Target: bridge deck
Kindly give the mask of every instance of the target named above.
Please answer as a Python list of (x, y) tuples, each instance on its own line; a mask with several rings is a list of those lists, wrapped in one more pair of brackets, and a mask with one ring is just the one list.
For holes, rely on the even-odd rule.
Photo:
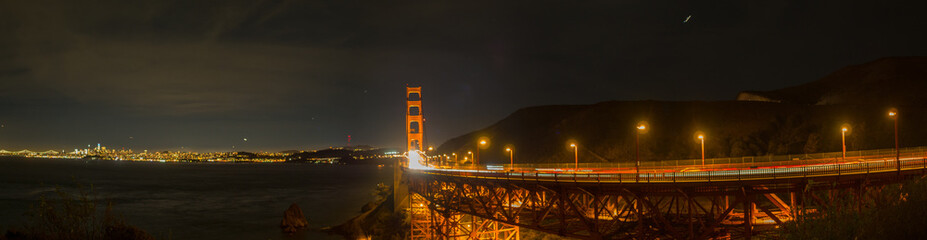
[[(793, 160), (752, 162), (706, 161), (707, 165), (653, 163), (640, 169), (616, 164), (588, 164), (577, 167), (572, 164), (524, 164), (488, 166), (482, 169), (434, 166), (406, 170), (410, 177), (410, 191), (421, 196), (419, 205), (428, 209), (412, 217), (433, 220), (432, 237), (457, 235), (455, 216), (465, 214), (514, 226), (528, 228), (552, 234), (582, 239), (645, 239), (668, 238), (704, 239), (715, 238), (749, 239), (753, 236), (775, 237), (775, 227), (804, 215), (835, 207), (858, 209), (878, 203), (878, 192), (886, 185), (927, 173), (927, 148), (902, 149), (897, 160), (894, 151), (866, 151), (874, 154), (856, 154), (852, 157), (824, 157)], [(852, 204), (842, 205), (840, 199), (851, 200)]]
[(782, 180), (828, 177), (851, 177), (855, 175), (865, 175), (898, 172), (898, 161), (901, 165), (900, 171), (908, 172), (913, 170), (924, 171), (927, 167), (927, 151), (904, 152), (896, 163), (895, 154), (885, 154), (847, 158), (819, 159), (757, 163), (690, 165), (641, 168), (639, 174), (633, 167), (575, 168), (552, 168), (545, 166), (533, 167), (529, 165), (502, 165), (485, 169), (437, 167), (417, 170), (429, 175), (518, 181), (590, 183), (623, 183), (630, 184), (649, 183), (719, 183), (726, 182)]

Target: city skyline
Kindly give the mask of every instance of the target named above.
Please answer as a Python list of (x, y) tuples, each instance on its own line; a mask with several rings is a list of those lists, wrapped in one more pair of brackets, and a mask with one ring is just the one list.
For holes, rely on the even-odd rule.
[(0, 42), (0, 149), (68, 150), (98, 143), (116, 148), (160, 150), (225, 151), (271, 151), (313, 149), (347, 145), (348, 134), (353, 143), (398, 148), (406, 136), (393, 127), (403, 123), (403, 87), (423, 86), (428, 129), (426, 139), (431, 146), (489, 125), (523, 107), (556, 104), (586, 104), (614, 100), (712, 101), (733, 100), (739, 91), (776, 89), (811, 82), (846, 65), (859, 64), (890, 56), (927, 55), (925, 26), (917, 10), (927, 3), (915, 1), (855, 2), (844, 1), (748, 3), (736, 1), (704, 3), (688, 2), (593, 2), (586, 4), (539, 2), (530, 4), (484, 2), (446, 3), (416, 2), (403, 5), (376, 3), (237, 1), (212, 4), (179, 1), (103, 2), (95, 4), (61, 1), (52, 4), (16, 1), (1, 4), (0, 33), (7, 37)]

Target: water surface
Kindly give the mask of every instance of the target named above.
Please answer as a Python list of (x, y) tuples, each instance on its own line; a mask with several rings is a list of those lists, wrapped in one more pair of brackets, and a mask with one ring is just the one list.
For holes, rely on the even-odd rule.
[(360, 165), (331, 165), (275, 163), (162, 163), (111, 161), (96, 161), (0, 157), (0, 230), (20, 224), (30, 204), (35, 202), (41, 194), (53, 195), (55, 186), (73, 186), (74, 180), (92, 184), (99, 197), (112, 201), (116, 212), (123, 214), (129, 222), (157, 236), (170, 236), (174, 239), (343, 239), (339, 237), (312, 231), (295, 236), (288, 236), (281, 233), (279, 226), (284, 211), (294, 202), (299, 205), (313, 227), (337, 225), (356, 215), (363, 204), (374, 199), (373, 190), (378, 182), (391, 183), (392, 168)]

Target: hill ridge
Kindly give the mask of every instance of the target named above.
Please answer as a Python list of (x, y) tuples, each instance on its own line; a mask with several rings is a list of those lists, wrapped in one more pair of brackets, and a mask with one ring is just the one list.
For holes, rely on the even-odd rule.
[[(924, 122), (927, 118), (927, 97), (914, 93), (927, 91), (925, 84), (917, 81), (927, 77), (927, 57), (892, 57), (843, 68), (813, 82), (772, 91), (756, 93), (770, 101), (749, 101), (742, 99), (726, 101), (607, 101), (584, 105), (549, 105), (525, 107), (482, 129), (450, 139), (438, 147), (438, 152), (464, 154), (468, 151), (476, 151), (477, 138), (486, 138), (490, 140), (489, 146), (480, 150), (481, 163), (509, 163), (504, 150), (506, 146), (514, 147), (516, 162), (556, 163), (573, 161), (572, 150), (566, 146), (568, 141), (577, 141), (581, 148), (579, 161), (590, 162), (604, 161), (615, 162), (633, 161), (635, 128), (638, 122), (646, 120), (651, 127), (648, 133), (641, 135), (641, 155), (643, 161), (696, 158), (700, 155), (695, 138), (695, 131), (703, 131), (706, 135), (706, 157), (732, 157), (777, 154), (798, 154), (840, 150), (840, 125), (849, 124), (854, 131), (846, 137), (849, 150), (893, 147), (892, 124), (885, 115), (889, 107), (897, 107), (902, 112), (899, 122)], [(927, 130), (903, 125), (904, 132), (901, 136), (903, 146), (926, 145)], [(852, 82), (854, 86), (834, 89), (834, 84)], [(904, 91), (896, 97), (884, 96), (889, 93)], [(849, 94), (866, 99), (846, 98)], [(810, 97), (795, 95), (807, 93)]]

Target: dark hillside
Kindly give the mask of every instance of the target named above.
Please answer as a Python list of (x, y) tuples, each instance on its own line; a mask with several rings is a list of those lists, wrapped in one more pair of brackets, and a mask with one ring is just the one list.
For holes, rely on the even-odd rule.
[(800, 85), (772, 91), (750, 91), (741, 93), (737, 98), (741, 100), (757, 100), (764, 99), (786, 103), (815, 104), (819, 105), (832, 104), (881, 104), (888, 105), (911, 104), (922, 105), (926, 104), (923, 95), (927, 93), (927, 57), (890, 57), (863, 64), (844, 67), (816, 81)]
[[(567, 143), (572, 140), (579, 143), (581, 162), (609, 162), (634, 161), (635, 125), (641, 121), (648, 121), (649, 131), (641, 136), (641, 160), (684, 159), (697, 158), (700, 153), (695, 131), (703, 131), (707, 137), (706, 146), (707, 157), (751, 156), (771, 154), (795, 154), (840, 151), (840, 128), (845, 123), (850, 125), (851, 131), (847, 138), (848, 150), (883, 148), (893, 147), (893, 125), (886, 112), (892, 107), (900, 109), (901, 137), (902, 146), (927, 146), (927, 125), (919, 126), (927, 120), (926, 96), (915, 93), (922, 83), (910, 79), (925, 79), (927, 72), (911, 69), (923, 59), (887, 58), (866, 65), (881, 66), (879, 72), (867, 67), (854, 66), (839, 71), (815, 83), (770, 92), (783, 96), (781, 103), (753, 101), (689, 102), (636, 101), (632, 102), (604, 102), (591, 105), (547, 106), (531, 107), (519, 110), (489, 127), (449, 140), (438, 148), (439, 153), (464, 153), (475, 150), (477, 139), (484, 137), (490, 140), (489, 146), (481, 150), (482, 163), (508, 163), (504, 150), (507, 145), (516, 148), (516, 162), (536, 162), (540, 163), (573, 162), (572, 153)], [(891, 97), (892, 88), (884, 86), (903, 86), (912, 92)], [(853, 81), (853, 87), (830, 89), (841, 82)], [(830, 104), (811, 104), (822, 95)], [(852, 95), (865, 97), (847, 98)]]

